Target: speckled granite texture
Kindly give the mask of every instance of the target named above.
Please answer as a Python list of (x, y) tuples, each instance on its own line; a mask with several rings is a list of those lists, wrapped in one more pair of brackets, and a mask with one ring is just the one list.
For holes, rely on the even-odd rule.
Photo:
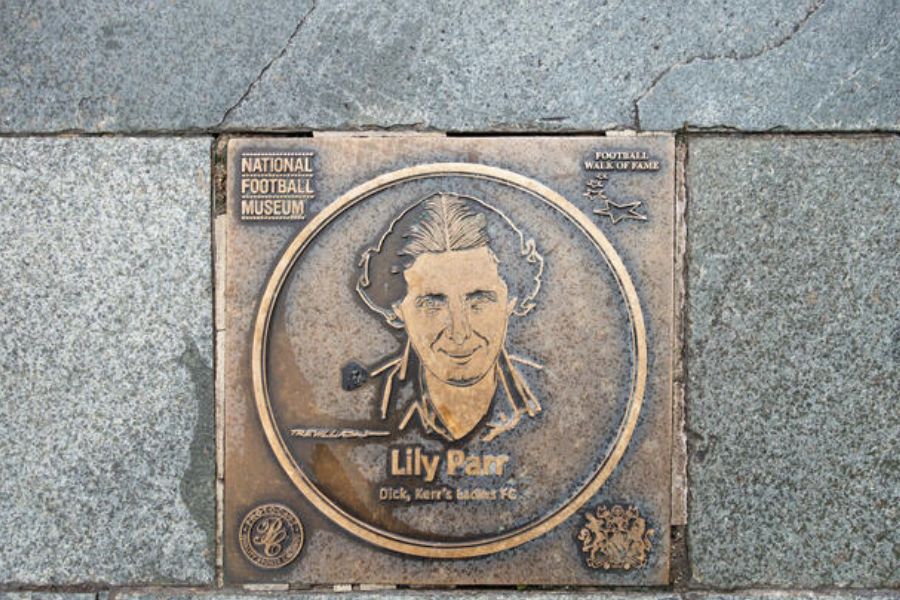
[(690, 498), (688, 538), (694, 585), (718, 587), (810, 587), (829, 586), (888, 587), (900, 584), (898, 565), (900, 486), (900, 411), (896, 410), (900, 393), (900, 218), (898, 214), (898, 137), (772, 137), (707, 137), (690, 140), (687, 172), (689, 249), (687, 369)]
[(107, 0), (78, 2), (78, 9), (64, 1), (28, 2), (14, 0), (0, 3), (0, 131), (57, 131), (72, 130), (129, 132), (162, 129), (191, 129), (213, 127), (290, 37), (297, 22), (312, 8), (311, 0), (267, 3), (264, 7), (251, 0), (195, 0), (188, 2)]
[(569, 0), (565, 3), (503, 3), (486, 0), (427, 3), (405, 0), (396, 3), (333, 1), (258, 4), (250, 1), (173, 3), (154, 0), (103, 2), (89, 0), (73, 11), (63, 2), (28, 3), (15, 1), (0, 3), (0, 130), (13, 132), (250, 129), (432, 128), (440, 130), (599, 130), (615, 128), (670, 129), (683, 126), (811, 130), (898, 128), (899, 58), (895, 0), (856, 0), (641, 2)]
[(896, 16), (900, 6), (896, 1), (832, 1), (818, 0), (790, 34), (778, 39), (770, 38), (749, 52), (740, 49), (694, 56), (677, 64), (660, 76), (638, 101), (641, 127), (652, 129), (672, 129), (684, 126), (749, 130), (793, 129), (810, 131), (896, 129), (900, 126), (900, 108), (895, 100), (900, 94), (900, 39), (896, 34)]
[(0, 140), (0, 180), (4, 194), (0, 210), (0, 433), (0, 582), (7, 584), (50, 584), (168, 582), (210, 583), (213, 577), (214, 537), (214, 466), (210, 249), (209, 139), (6, 139)]
[(893, 590), (868, 590), (814, 591), (793, 590), (775, 591), (755, 591), (751, 590), (721, 593), (709, 592), (689, 592), (680, 595), (685, 600), (895, 600), (900, 597), (900, 592)]
[(30, 591), (25, 591), (23, 592), (0, 592), (0, 600), (95, 600), (98, 594), (92, 593), (40, 592)]

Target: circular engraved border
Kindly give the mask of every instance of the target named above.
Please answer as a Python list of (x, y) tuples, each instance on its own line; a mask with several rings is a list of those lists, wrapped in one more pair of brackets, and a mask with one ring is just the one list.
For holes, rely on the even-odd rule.
[[(645, 325), (636, 290), (623, 262), (602, 232), (585, 214), (561, 195), (535, 180), (504, 169), (474, 163), (428, 163), (388, 172), (352, 188), (326, 207), (302, 229), (290, 243), (277, 263), (264, 289), (254, 327), (251, 352), (253, 393), (261, 423), (268, 442), (282, 468), (304, 496), (326, 517), (349, 533), (374, 545), (403, 554), (433, 558), (468, 558), (491, 554), (518, 546), (545, 534), (565, 521), (597, 493), (622, 458), (635, 428), (642, 405), (647, 375), (647, 353)], [(265, 366), (268, 330), (275, 302), (293, 265), (317, 234), (346, 210), (384, 189), (401, 183), (436, 176), (463, 176), (498, 182), (526, 192), (561, 212), (591, 240), (611, 268), (627, 306), (632, 336), (632, 376), (628, 405), (612, 449), (598, 466), (592, 478), (562, 507), (528, 524), (501, 534), (468, 541), (452, 542), (437, 542), (395, 534), (373, 526), (348, 513), (322, 492), (304, 472), (291, 455), (276, 425), (269, 398)]]
[[(301, 522), (292, 510), (282, 504), (272, 503), (258, 506), (247, 513), (240, 524), (239, 537), (240, 547), (244, 555), (251, 563), (260, 568), (267, 569), (278, 569), (288, 565), (296, 559), (302, 549), (305, 539), (305, 533)], [(294, 533), (290, 543), (283, 551), (279, 557), (267, 557), (260, 555), (253, 546), (251, 539), (252, 530), (260, 518), (265, 516), (277, 516), (286, 520)]]

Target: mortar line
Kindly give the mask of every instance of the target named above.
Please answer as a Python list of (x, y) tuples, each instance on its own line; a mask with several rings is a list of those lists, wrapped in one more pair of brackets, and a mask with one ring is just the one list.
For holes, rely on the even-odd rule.
[(687, 232), (686, 228), (687, 196), (686, 169), (689, 142), (684, 134), (675, 135), (675, 185), (673, 227), (673, 348), (671, 364), (672, 393), (672, 441), (670, 462), (672, 522), (670, 537), (672, 546), (670, 560), (670, 582), (674, 590), (686, 589), (691, 577), (687, 546), (687, 497), (689, 486), (687, 471), (687, 453), (685, 433), (685, 414), (686, 396), (684, 391), (685, 369), (684, 353), (686, 348), (684, 315), (686, 307), (685, 293), (686, 281), (686, 248)]
[(213, 409), (214, 437), (216, 446), (214, 456), (214, 511), (215, 545), (213, 559), (214, 579), (218, 585), (221, 575), (221, 514), (219, 496), (219, 482), (222, 475), (219, 455), (221, 451), (220, 428), (220, 421), (221, 417), (220, 404), (219, 374), (222, 367), (219, 360), (219, 350), (218, 346), (219, 332), (217, 292), (218, 292), (217, 249), (218, 238), (216, 228), (216, 204), (217, 152), (218, 138), (212, 138), (210, 146), (210, 165), (209, 198), (210, 212), (209, 216), (210, 238), (210, 251), (212, 300), (211, 304), (213, 329), (212, 334), (214, 393)]

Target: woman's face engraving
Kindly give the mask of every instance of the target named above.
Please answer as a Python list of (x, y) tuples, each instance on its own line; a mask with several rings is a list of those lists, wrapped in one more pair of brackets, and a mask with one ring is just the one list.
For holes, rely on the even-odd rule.
[(487, 245), (472, 249), (420, 254), (403, 273), (407, 286), (407, 294), (393, 309), (403, 322), (412, 345), (425, 368), (441, 381), (457, 386), (469, 386), (479, 381), (493, 369), (505, 342), (508, 319), (515, 305), (515, 298), (509, 299), (507, 285), (499, 275), (497, 261)]

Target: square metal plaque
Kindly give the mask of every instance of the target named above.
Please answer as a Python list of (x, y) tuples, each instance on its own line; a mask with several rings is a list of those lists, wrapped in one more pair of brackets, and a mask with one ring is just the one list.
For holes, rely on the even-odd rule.
[(227, 202), (216, 223), (218, 396), (224, 444), (223, 564), (226, 583), (478, 585), (655, 585), (668, 583), (671, 527), (675, 202), (674, 139), (667, 135), (467, 138), (432, 135), (376, 136), (344, 134), (305, 138), (240, 138), (227, 143)]

